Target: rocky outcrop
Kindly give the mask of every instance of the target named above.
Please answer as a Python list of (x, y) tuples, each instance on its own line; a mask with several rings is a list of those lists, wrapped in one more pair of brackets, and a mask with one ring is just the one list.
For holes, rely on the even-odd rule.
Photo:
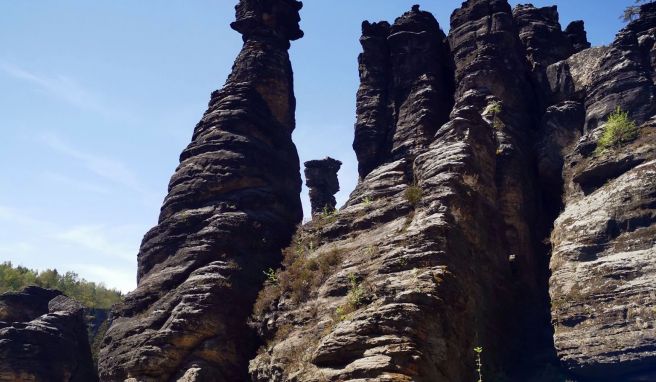
[[(651, 47), (644, 45), (646, 41), (654, 39), (656, 30), (656, 4), (642, 6), (640, 18), (621, 31), (614, 43), (607, 47), (589, 49), (548, 68), (550, 86), (557, 99), (571, 99), (585, 106), (585, 119), (553, 120), (558, 129), (581, 132), (582, 138), (571, 140), (564, 158), (564, 210), (556, 221), (551, 237), (553, 248), (550, 288), (556, 348), (560, 359), (573, 373), (586, 380), (603, 381), (646, 381), (656, 379), (656, 335), (654, 307), (656, 300), (654, 281), (656, 270), (656, 148), (653, 143), (656, 124), (654, 99), (653, 68), (650, 58)], [(618, 107), (626, 111), (639, 126), (639, 136), (634, 142), (602, 150), (598, 149), (598, 141), (607, 123), (607, 116)]]
[[(569, 188), (578, 189), (577, 195), (569, 194), (566, 198), (566, 208), (556, 222), (552, 237), (554, 249), (551, 265), (553, 273), (551, 284), (552, 311), (555, 328), (555, 343), (560, 358), (575, 374), (595, 380), (646, 381), (656, 377), (656, 344), (654, 278), (656, 270), (656, 149), (653, 144), (656, 120), (642, 127), (644, 132), (641, 138), (628, 146), (586, 159), (565, 169)], [(589, 187), (589, 195), (583, 196), (585, 186)]]
[(306, 185), (309, 189), (309, 193), (312, 215), (320, 214), (326, 212), (331, 213), (335, 210), (336, 204), (335, 195), (339, 190), (339, 183), (337, 174), (343, 163), (328, 156), (326, 159), (309, 161), (305, 162), (305, 169)]
[[(101, 350), (100, 371), (103, 381), (347, 381), (475, 381), (478, 361), (485, 380), (647, 381), (656, 378), (655, 291), (656, 183), (655, 132), (656, 4), (642, 5), (640, 18), (625, 27), (610, 46), (590, 49), (582, 21), (561, 29), (556, 7), (517, 6), (513, 11), (506, 0), (467, 0), (451, 15), (451, 30), (447, 38), (433, 16), (416, 6), (393, 22), (363, 23), (354, 143), (360, 180), (343, 208), (334, 212), (338, 161), (308, 161), (306, 171), (314, 218), (290, 237), (301, 217), (299, 165), (291, 134), (294, 128), (293, 80), (288, 55), (289, 41), (303, 36), (298, 27), (300, 4), (292, 0), (241, 0), (233, 28), (244, 35), (244, 47), (224, 88), (214, 94), (172, 179), (157, 227), (146, 234), (139, 255), (139, 286), (115, 311)], [(635, 137), (605, 149), (599, 143), (610, 114), (619, 107), (640, 127)]]
[(224, 87), (212, 94), (208, 109), (196, 127), (191, 142), (181, 155), (179, 165), (169, 184), (169, 192), (162, 207), (158, 224), (145, 235), (138, 257), (138, 288), (113, 310), (113, 321), (105, 336), (100, 354), (99, 370), (102, 381), (154, 381), (173, 380), (196, 381), (231, 381), (246, 380), (247, 361), (254, 353), (257, 341), (247, 326), (247, 319), (265, 276), (263, 271), (280, 263), (280, 249), (288, 245), (296, 225), (302, 218), (300, 199), (301, 182), (298, 156), (290, 135), (295, 127), (295, 103), (291, 65), (288, 56), (289, 42), (303, 36), (299, 26), (301, 3), (294, 0), (242, 0), (236, 7), (237, 20), (231, 26), (243, 36), (244, 46)]
[[(530, 4), (525, 5), (518, 5), (513, 11), (513, 16), (519, 31), (519, 36), (526, 49), (526, 53), (531, 64), (535, 66), (545, 67), (556, 62), (567, 58), (577, 51), (582, 49), (575, 50), (574, 41), (578, 49), (582, 45), (579, 39), (586, 34), (584, 30), (582, 34), (577, 29), (578, 24), (570, 24), (571, 28), (567, 33), (562, 31), (556, 6), (537, 8)], [(579, 27), (583, 28), (582, 22)]]
[(29, 286), (24, 291), (16, 293), (6, 293), (0, 296), (0, 381), (31, 381), (42, 382), (51, 381), (84, 382), (98, 380), (95, 370), (88, 341), (83, 305), (63, 295), (58, 291)]
[(353, 146), (358, 159), (360, 176), (364, 178), (375, 168), (386, 162), (415, 155), (429, 144), (437, 128), (446, 121), (453, 104), (453, 91), (452, 64), (446, 37), (433, 16), (415, 6), (411, 11), (398, 18), (391, 27), (387, 22), (374, 23), (364, 22), (362, 26), (362, 39), (363, 53), (359, 56), (361, 84), (357, 96), (357, 119)]
[(566, 36), (573, 48), (575, 52), (579, 52), (583, 50), (591, 47), (591, 43), (587, 39), (587, 33), (585, 30), (584, 22), (580, 20), (569, 23), (564, 32)]
[(360, 85), (357, 95), (357, 119), (353, 146), (358, 160), (358, 169), (360, 177), (364, 177), (384, 161), (389, 150), (388, 139), (388, 126), (393, 122), (389, 120), (391, 113), (388, 109), (389, 87), (391, 67), (387, 39), (390, 32), (390, 26), (388, 22), (372, 23), (365, 21), (362, 25), (362, 36), (360, 40), (363, 50), (358, 59), (359, 63)]
[[(434, 59), (423, 61), (420, 55), (403, 56), (439, 36), (432, 18), (415, 7), (390, 26), (385, 23), (363, 24), (363, 53), (360, 57), (361, 86), (358, 95), (358, 121), (354, 146), (360, 162), (362, 179), (344, 207), (334, 215), (317, 219), (302, 228), (286, 256), (285, 266), (261, 293), (255, 318), (259, 331), (267, 341), (249, 367), (254, 381), (316, 380), (421, 381), (472, 381), (475, 368), (475, 347), (483, 346), (485, 364), (497, 372), (513, 364), (523, 337), (551, 341), (550, 333), (534, 323), (530, 331), (540, 333), (531, 338), (525, 321), (538, 317), (549, 327), (546, 299), (546, 271), (536, 274), (540, 264), (546, 269), (546, 258), (540, 258), (534, 246), (537, 203), (535, 173), (531, 173), (535, 113), (529, 67), (507, 1), (469, 0), (452, 15), (448, 47), (434, 48), (443, 63), (441, 76), (426, 76), (435, 72)], [(401, 83), (417, 84), (406, 88), (406, 98), (393, 96)], [(451, 110), (448, 91), (455, 82), (455, 105)], [(541, 309), (519, 308), (536, 302), (542, 296)], [(440, 118), (443, 110), (450, 110), (448, 121)], [(388, 53), (390, 61), (374, 61)], [(425, 78), (443, 79), (431, 83)]]

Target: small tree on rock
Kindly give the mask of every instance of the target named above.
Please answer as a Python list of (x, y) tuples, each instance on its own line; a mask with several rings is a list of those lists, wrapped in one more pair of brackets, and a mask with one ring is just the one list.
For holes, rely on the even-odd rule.
[(638, 4), (647, 3), (651, 3), (655, 0), (635, 0), (635, 5), (628, 6), (624, 11), (623, 15), (620, 18), (625, 22), (630, 22), (634, 20), (638, 17), (639, 17), (640, 11), (640, 5)]

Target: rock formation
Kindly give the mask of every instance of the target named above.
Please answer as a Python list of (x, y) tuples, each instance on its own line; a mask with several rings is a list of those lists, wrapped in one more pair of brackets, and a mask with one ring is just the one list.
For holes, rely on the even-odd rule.
[(236, 7), (237, 19), (231, 27), (243, 35), (244, 46), (224, 87), (212, 94), (208, 109), (194, 131), (192, 141), (180, 156), (180, 163), (169, 185), (169, 192), (162, 207), (158, 224), (145, 235), (138, 257), (138, 288), (113, 310), (113, 321), (105, 336), (100, 354), (99, 372), (102, 381), (160, 381), (173, 380), (196, 381), (245, 381), (248, 360), (254, 354), (256, 339), (247, 327), (247, 319), (264, 278), (264, 270), (279, 265), (281, 248), (288, 245), (295, 228), (302, 218), (300, 199), (301, 181), (298, 155), (290, 137), (295, 127), (295, 103), (291, 65), (288, 56), (290, 41), (304, 36), (299, 27), (301, 3), (294, 0), (242, 0)]
[[(615, 42), (607, 47), (588, 49), (548, 68), (549, 82), (555, 98), (584, 111), (583, 118), (562, 118), (564, 110), (553, 109), (553, 116), (549, 118), (557, 129), (573, 131), (564, 160), (564, 212), (557, 218), (551, 238), (553, 245), (551, 264), (552, 276), (550, 285), (556, 349), (562, 362), (577, 375), (592, 380), (648, 381), (656, 379), (656, 292), (654, 281), (656, 270), (656, 150), (654, 143), (656, 120), (655, 88), (653, 81), (654, 63), (651, 59), (656, 28), (656, 3), (642, 6), (639, 19), (631, 23), (617, 35)], [(623, 146), (599, 151), (598, 142), (608, 115), (618, 107), (626, 111), (639, 126), (639, 138)]]
[[(344, 207), (334, 215), (318, 218), (301, 228), (285, 256), (284, 267), (270, 278), (256, 305), (254, 323), (265, 342), (249, 366), (253, 381), (461, 381), (474, 380), (475, 347), (481, 346), (486, 379), (506, 377), (513, 381), (578, 379), (582, 381), (617, 380), (638, 381), (654, 379), (654, 336), (653, 317), (654, 233), (653, 132), (654, 16), (654, 5), (643, 5), (640, 19), (630, 24), (610, 47), (590, 48), (582, 22), (575, 21), (562, 31), (555, 7), (518, 6), (512, 11), (506, 0), (469, 0), (453, 13), (448, 40), (430, 14), (415, 7), (394, 22), (363, 23), (354, 147), (358, 158), (361, 181)], [(606, 119), (619, 106), (641, 125), (641, 137), (628, 145), (595, 155), (594, 151)]]
[[(269, 341), (251, 365), (251, 376), (255, 381), (364, 379), (374, 381), (463, 381), (473, 379), (475, 346), (483, 346), (498, 363), (504, 363), (501, 349), (518, 346), (498, 334), (512, 335), (516, 320), (501, 313), (512, 310), (513, 280), (511, 257), (530, 280), (534, 255), (531, 245), (530, 216), (514, 207), (530, 205), (529, 187), (521, 185), (513, 191), (509, 189), (519, 183), (530, 186), (530, 177), (523, 178), (528, 169), (528, 138), (531, 111), (528, 66), (514, 28), (511, 9), (505, 1), (468, 1), (452, 15), (452, 30), (448, 42), (431, 15), (415, 7), (392, 25), (363, 23), (363, 53), (360, 58), (361, 87), (358, 93), (358, 119), (354, 144), (363, 177), (346, 206), (334, 217), (314, 221), (302, 229), (291, 255), (290, 266), (279, 274), (283, 281), (306, 262), (324, 264), (338, 256), (339, 261), (316, 289), (299, 299), (292, 284), (269, 285), (272, 291), (260, 294), (268, 303), (259, 315), (260, 331)], [(373, 58), (390, 56), (387, 70)], [(456, 103), (452, 110), (452, 98), (454, 78)]]
[(337, 174), (343, 163), (328, 156), (326, 159), (309, 161), (305, 162), (305, 169), (306, 185), (309, 189), (309, 194), (311, 205), (311, 209), (312, 215), (320, 214), (326, 211), (331, 212), (335, 210), (336, 202), (334, 195), (339, 191), (339, 183)]
[[(361, 82), (357, 98), (357, 119), (353, 147), (357, 155), (360, 175), (362, 179), (381, 164), (407, 156), (412, 156), (428, 144), (437, 127), (448, 120), (448, 114), (453, 104), (453, 89), (452, 66), (445, 36), (434, 17), (430, 13), (421, 11), (417, 5), (412, 11), (402, 16), (391, 26), (386, 22), (374, 23), (364, 22), (362, 26), (363, 35), (360, 40), (364, 51), (359, 57)], [(424, 129), (414, 129), (419, 126)]]
[(63, 295), (58, 291), (33, 287), (29, 287), (21, 292), (0, 294), (0, 381), (30, 381), (41, 382), (54, 381), (77, 382), (91, 382), (97, 380), (88, 340), (83, 305)]
[[(611, 46), (590, 49), (583, 22), (575, 21), (563, 31), (556, 8), (521, 5), (512, 10), (507, 0), (467, 0), (452, 14), (448, 37), (431, 14), (415, 6), (393, 22), (363, 22), (354, 144), (360, 180), (344, 207), (328, 215), (316, 212), (334, 208), (339, 162), (329, 159), (305, 163), (314, 219), (292, 234), (301, 217), (299, 163), (291, 137), (294, 126), (293, 80), (288, 55), (289, 41), (303, 36), (298, 26), (300, 3), (292, 0), (240, 0), (233, 28), (244, 36), (244, 47), (224, 88), (214, 94), (171, 181), (158, 225), (146, 234), (139, 255), (138, 288), (116, 307), (99, 356), (102, 381), (415, 381), (474, 381), (479, 360), (486, 380), (537, 381), (647, 381), (656, 379), (655, 279), (656, 269), (656, 102), (656, 4), (642, 5), (640, 17), (620, 32)], [(601, 144), (611, 113), (620, 108), (637, 127), (625, 140), (606, 148)]]

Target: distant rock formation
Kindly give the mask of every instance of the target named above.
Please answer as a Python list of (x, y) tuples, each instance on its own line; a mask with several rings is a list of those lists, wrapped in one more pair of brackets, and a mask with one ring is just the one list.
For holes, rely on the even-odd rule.
[(339, 190), (339, 183), (337, 174), (342, 164), (342, 162), (329, 157), (321, 160), (314, 160), (305, 162), (305, 169), (306, 185), (309, 189), (309, 194), (311, 205), (311, 211), (312, 215), (320, 214), (326, 211), (331, 212), (335, 210), (336, 204), (335, 195)]
[(0, 381), (32, 381), (39, 382), (54, 381), (77, 382), (92, 382), (98, 380), (92, 358), (88, 340), (83, 305), (63, 295), (58, 291), (34, 287), (29, 287), (21, 292), (0, 294)]
[(113, 321), (106, 334), (100, 354), (99, 372), (102, 381), (164, 381), (173, 380), (196, 381), (246, 381), (247, 365), (257, 346), (256, 338), (246, 325), (267, 268), (279, 266), (281, 249), (289, 244), (296, 226), (302, 219), (300, 166), (296, 149), (290, 137), (296, 125), (292, 70), (288, 55), (289, 43), (304, 36), (299, 27), (301, 3), (294, 0), (241, 0), (236, 8), (237, 19), (231, 27), (243, 35), (244, 45), (224, 88), (212, 94), (208, 109), (194, 131), (192, 142), (182, 153), (179, 165), (169, 184), (169, 192), (162, 207), (158, 225), (145, 235), (138, 257), (138, 288), (113, 310)]

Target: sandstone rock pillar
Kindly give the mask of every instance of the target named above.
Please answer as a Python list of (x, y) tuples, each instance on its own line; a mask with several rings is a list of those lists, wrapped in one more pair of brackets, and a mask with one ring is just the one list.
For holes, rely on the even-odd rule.
[(312, 215), (319, 214), (325, 210), (330, 211), (335, 210), (336, 202), (334, 195), (339, 191), (339, 183), (337, 174), (342, 164), (340, 161), (328, 157), (321, 160), (314, 160), (305, 162), (305, 170), (306, 184), (309, 189), (309, 193), (311, 204)]
[(138, 288), (113, 310), (114, 320), (105, 337), (100, 355), (99, 371), (102, 381), (122, 381), (131, 377), (141, 381), (239, 381), (247, 379), (247, 364), (257, 344), (246, 323), (264, 276), (264, 270), (279, 265), (281, 248), (286, 246), (302, 216), (300, 198), (301, 184), (299, 160), (291, 135), (295, 127), (295, 105), (292, 70), (288, 54), (290, 42), (304, 36), (299, 27), (301, 3), (294, 0), (241, 0), (236, 7), (236, 20), (231, 27), (243, 35), (244, 46), (224, 87), (212, 94), (208, 109), (194, 130), (192, 141), (180, 156), (180, 164), (171, 179), (158, 224), (145, 235), (138, 257)]

